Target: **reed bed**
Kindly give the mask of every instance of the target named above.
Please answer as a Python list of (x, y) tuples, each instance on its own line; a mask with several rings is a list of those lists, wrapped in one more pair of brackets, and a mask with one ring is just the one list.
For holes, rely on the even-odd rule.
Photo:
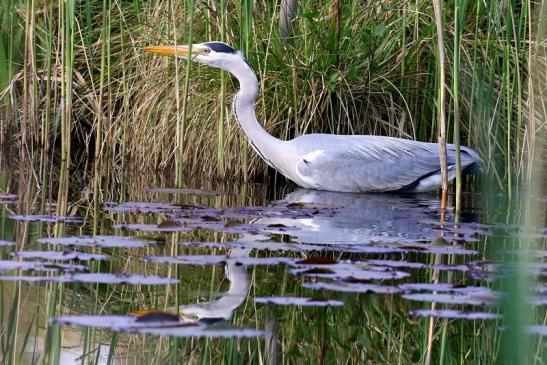
[(50, 160), (63, 160), (86, 169), (93, 175), (106, 173), (91, 166), (122, 166), (140, 169), (175, 169), (179, 178), (197, 173), (208, 178), (260, 177), (268, 174), (265, 165), (250, 151), (229, 111), (231, 97), (238, 84), (220, 71), (141, 53), (142, 46), (160, 43), (166, 44), (223, 40), (244, 51), (259, 77), (262, 88), (257, 105), (257, 117), (273, 135), (288, 138), (311, 132), (389, 135), (436, 142), (439, 90), (446, 90), (446, 128), (448, 142), (458, 142), (477, 148), (486, 162), (487, 175), (510, 191), (532, 171), (534, 150), (545, 144), (545, 119), (532, 118), (528, 83), (540, 4), (530, 1), (503, 3), (464, 0), (446, 1), (442, 3), (446, 81), (439, 80), (435, 20), (431, 1), (384, 0), (371, 3), (359, 1), (300, 2), (288, 33), (277, 2), (257, 1), (217, 1), (196, 2), (189, 0), (120, 2), (115, 0), (58, 1), (12, 0), (0, 4), (1, 31), (0, 44), (0, 107), (3, 141), (9, 138), (13, 150), (41, 153)]

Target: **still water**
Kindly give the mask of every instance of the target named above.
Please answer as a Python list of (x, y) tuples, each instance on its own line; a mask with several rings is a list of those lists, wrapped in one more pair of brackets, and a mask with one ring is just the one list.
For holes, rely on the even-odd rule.
[[(544, 215), (539, 218), (540, 225), (522, 226), (517, 223), (522, 212), (500, 195), (464, 194), (464, 210), (456, 216), (452, 206), (442, 215), (438, 195), (345, 194), (300, 189), (289, 186), (275, 190), (262, 185), (221, 185), (192, 181), (186, 189), (174, 189), (164, 180), (140, 176), (122, 176), (93, 199), (92, 185), (72, 186), (66, 196), (64, 214), (60, 216), (56, 187), (42, 188), (29, 176), (17, 179), (17, 172), (1, 172), (0, 198), (1, 357), (3, 363), (121, 364), (208, 363), (413, 364), (432, 359), (432, 363), (503, 363), (505, 350), (514, 333), (525, 338), (531, 363), (545, 364), (545, 310), (547, 287), (543, 282), (547, 274)], [(509, 303), (519, 302), (527, 312), (526, 326), (518, 327), (508, 319)], [(521, 277), (524, 287), (523, 296), (517, 301), (510, 277)], [(542, 197), (532, 197), (544, 211), (546, 200)], [(530, 260), (519, 265), (515, 258), (524, 255)]]

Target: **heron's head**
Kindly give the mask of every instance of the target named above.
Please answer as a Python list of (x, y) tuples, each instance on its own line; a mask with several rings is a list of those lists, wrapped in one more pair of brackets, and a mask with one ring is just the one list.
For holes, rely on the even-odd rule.
[(189, 59), (196, 62), (207, 65), (228, 70), (233, 69), (233, 67), (246, 62), (244, 55), (227, 44), (226, 43), (214, 41), (215, 42), (209, 42), (190, 45), (162, 46), (153, 46), (145, 47), (144, 51), (157, 54), (166, 55), (171, 55), (182, 58)]

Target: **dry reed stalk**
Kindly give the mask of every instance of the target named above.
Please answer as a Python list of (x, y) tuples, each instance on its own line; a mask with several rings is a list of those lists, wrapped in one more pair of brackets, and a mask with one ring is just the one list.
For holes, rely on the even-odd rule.
[(445, 55), (443, 29), (442, 11), (441, 8), (440, 0), (432, 0), (434, 9), (437, 35), (437, 42), (438, 62), (439, 66), (438, 73), (438, 93), (439, 93), (437, 102), (438, 128), (438, 139), (440, 154), (439, 154), (441, 170), (442, 190), (441, 209), (444, 211), (446, 207), (448, 184), (447, 168), (446, 145), (445, 93), (446, 82), (445, 67)]

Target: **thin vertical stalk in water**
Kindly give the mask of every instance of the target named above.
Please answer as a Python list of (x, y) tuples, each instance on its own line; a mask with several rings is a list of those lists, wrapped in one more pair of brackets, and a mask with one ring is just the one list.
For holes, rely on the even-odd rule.
[(506, 4), (506, 22), (505, 26), (506, 36), (503, 57), (504, 64), (503, 69), (503, 80), (502, 84), (505, 92), (505, 104), (507, 121), (506, 122), (506, 143), (505, 158), (507, 178), (507, 191), (510, 200), (512, 196), (512, 190), (513, 175), (512, 166), (513, 156), (511, 136), (512, 126), (513, 93), (511, 79), (512, 70), (511, 59), (511, 40), (514, 35), (512, 32), (513, 28), (512, 23), (513, 25), (511, 1)]
[(445, 108), (445, 55), (443, 33), (443, 24), (440, 0), (432, 0), (434, 9), (437, 34), (438, 69), (438, 95), (437, 104), (438, 126), (438, 138), (440, 153), (439, 157), (440, 161), (442, 185), (442, 192), (441, 209), (445, 209), (446, 205), (448, 182), (446, 152), (446, 131)]
[[(182, 138), (183, 130), (181, 110), (179, 80), (180, 80), (179, 63), (176, 58), (174, 63), (175, 69), (175, 78), (174, 82), (175, 92), (176, 114), (175, 146), (175, 149), (180, 152), (175, 155), (175, 162), (176, 170), (175, 179), (176, 177), (175, 186), (182, 187), (182, 173), (178, 171), (183, 168), (182, 156), (183, 142)], [(175, 13), (177, 14), (176, 6), (177, 2), (175, 1), (170, 1), (171, 3), (170, 9), (173, 29), (173, 43), (177, 46), (178, 38)], [(187, 67), (189, 67), (189, 63), (188, 61)]]
[(457, 214), (461, 209), (461, 197), (462, 177), (460, 148), (460, 102), (459, 89), (460, 81), (459, 76), (460, 72), (461, 52), (461, 41), (465, 7), (466, 0), (456, 0), (454, 7), (455, 15), (454, 13), (455, 21), (454, 38), (453, 79), (452, 91), (453, 95), (453, 102), (454, 124), (453, 131), (454, 135), (453, 140), (456, 152), (456, 189), (455, 206)]
[(107, 46), (110, 31), (109, 22), (106, 18), (110, 16), (110, 4), (107, 5), (107, 0), (103, 0), (102, 10), (103, 18), (103, 26), (101, 32), (101, 38), (105, 40), (101, 45), (101, 54), (99, 84), (99, 91), (96, 115), (95, 130), (95, 142), (94, 165), (93, 188), (93, 205), (94, 215), (93, 234), (97, 234), (96, 230), (98, 226), (98, 211), (100, 182), (102, 178), (101, 173), (103, 129), (104, 129), (103, 121), (104, 117), (103, 112), (103, 99), (105, 80), (106, 57), (111, 57), (107, 53), (106, 44)]
[[(217, 165), (218, 175), (220, 178), (224, 178), (224, 150), (225, 140), (224, 125), (226, 117), (226, 108), (224, 104), (226, 93), (226, 73), (224, 70), (220, 70), (221, 78), (220, 82), (221, 84), (219, 100), (220, 112), (218, 124), (218, 134), (217, 157)], [(226, 41), (226, 11), (225, 0), (220, 0), (221, 41)]]
[(71, 163), (70, 159), (71, 143), (72, 117), (72, 80), (74, 56), (73, 53), (75, 6), (75, 0), (70, 0), (59, 3), (60, 13), (60, 30), (64, 54), (62, 58), (62, 68), (63, 76), (61, 84), (61, 103), (60, 107), (61, 111), (61, 160), (62, 164), (61, 168), (58, 194), (57, 211), (57, 215), (66, 215), (69, 184), (69, 177), (68, 172)]
[[(251, 35), (252, 37), (252, 26), (253, 4), (253, 0), (241, 0), (240, 7), (240, 19), (241, 43), (244, 54), (249, 54)], [(242, 160), (243, 175), (244, 181), (248, 181), (249, 174), (248, 167), (248, 151), (246, 138), (240, 133), (240, 140), (242, 152)]]
[[(178, 160), (176, 166), (176, 172), (177, 186), (181, 187), (183, 185), (184, 173), (184, 139), (188, 105), (189, 84), (191, 73), (191, 54), (189, 51), (186, 67), (185, 77), (183, 89), (183, 96), (182, 111), (181, 124), (178, 133), (179, 133), (177, 141), (177, 152)], [(194, 0), (189, 0), (187, 4), (187, 9), (189, 12), (189, 23), (187, 37), (187, 44), (191, 45), (193, 41), (193, 30), (194, 8)]]
[(42, 130), (41, 163), (40, 171), (42, 175), (41, 184), (42, 184), (41, 205), (41, 211), (43, 213), (46, 205), (47, 195), (46, 191), (48, 184), (48, 169), (47, 165), (50, 147), (50, 130), (52, 107), (52, 103), (56, 102), (52, 95), (52, 87), (51, 78), (53, 70), (52, 62), (53, 48), (53, 16), (49, 7), (45, 7), (44, 15), (45, 15), (47, 23), (47, 32), (44, 32), (45, 40), (45, 54), (49, 57), (46, 57), (46, 70), (47, 74), (46, 83), (45, 112)]

